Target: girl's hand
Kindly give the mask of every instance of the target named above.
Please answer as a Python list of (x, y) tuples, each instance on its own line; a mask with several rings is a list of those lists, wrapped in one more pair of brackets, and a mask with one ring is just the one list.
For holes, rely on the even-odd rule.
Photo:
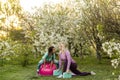
[(43, 62), (45, 66), (46, 61), (45, 58), (43, 61)]
[(43, 69), (44, 68), (46, 68), (45, 64), (46, 62), (45, 58), (44, 61)]
[(62, 69), (59, 69), (61, 68), (57, 69), (59, 71)]
[(70, 72), (67, 68), (66, 72), (69, 73)]
[(53, 63), (53, 61), (51, 61), (50, 68), (51, 70)]
[(45, 69), (46, 67), (44, 64), (43, 68)]

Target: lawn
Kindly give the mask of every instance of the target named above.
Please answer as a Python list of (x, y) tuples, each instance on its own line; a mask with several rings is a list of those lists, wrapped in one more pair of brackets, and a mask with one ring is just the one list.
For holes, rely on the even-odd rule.
[[(79, 69), (82, 71), (92, 71), (96, 72), (96, 75), (92, 76), (94, 75), (90, 76), (92, 75), (88, 76), (79, 76), (73, 77), (70, 79), (69, 80), (118, 80), (117, 77), (117, 75), (112, 75), (112, 72), (115, 71), (118, 73), (120, 73), (120, 69), (114, 70), (113, 69), (111, 66), (110, 62), (108, 61), (110, 60), (105, 59), (101, 61), (103, 62), (99, 63), (97, 62), (95, 58), (87, 58), (80, 60), (82, 59), (76, 58), (75, 59), (78, 64)], [(36, 64), (30, 65), (26, 67), (23, 67), (19, 65), (5, 65), (4, 67), (0, 67), (0, 80), (67, 80), (69, 79), (58, 79), (54, 76), (45, 77), (37, 76), (36, 73), (36, 68), (37, 62)]]

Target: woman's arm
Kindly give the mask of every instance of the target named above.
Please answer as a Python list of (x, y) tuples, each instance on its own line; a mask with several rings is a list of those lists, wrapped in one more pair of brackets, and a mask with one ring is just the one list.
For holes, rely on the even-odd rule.
[(45, 64), (47, 55), (49, 54), (45, 53), (41, 59), (38, 64), (38, 68), (37, 69), (39, 70), (41, 64)]
[(54, 62), (52, 61), (51, 60), (50, 67), (51, 69)]
[(48, 54), (49, 53), (45, 53), (39, 62), (39, 63), (43, 64), (41, 63), (44, 63)]
[(67, 63), (67, 70), (66, 71), (68, 72), (70, 68), (71, 63), (71, 59), (72, 59), (69, 51), (66, 51), (65, 55), (66, 53)]
[(45, 60), (48, 55), (47, 51), (42, 58), (43, 62)]
[(46, 59), (48, 55), (47, 51), (42, 58), (44, 64), (44, 68), (45, 66)]
[(54, 63), (55, 59), (55, 52), (52, 57), (52, 60)]
[(53, 64), (54, 63), (55, 57), (55, 52), (52, 56), (52, 60), (49, 62), (51, 62), (50, 67), (51, 69)]
[(62, 53), (59, 53), (59, 69), (61, 69), (62, 65), (62, 61), (60, 55)]

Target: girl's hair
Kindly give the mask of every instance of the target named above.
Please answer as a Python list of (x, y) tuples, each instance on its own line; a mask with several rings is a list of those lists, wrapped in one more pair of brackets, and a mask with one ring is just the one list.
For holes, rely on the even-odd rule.
[(62, 48), (63, 49), (59, 52), (61, 53), (62, 50), (62, 54), (63, 53), (67, 50), (67, 45), (69, 45), (65, 42), (60, 42), (59, 45), (63, 44), (61, 45), (63, 45)]
[(52, 46), (48, 48), (48, 54), (51, 54), (53, 50), (54, 46)]
[(64, 46), (64, 48), (67, 48), (68, 46), (67, 42), (60, 42), (59, 44), (65, 45)]

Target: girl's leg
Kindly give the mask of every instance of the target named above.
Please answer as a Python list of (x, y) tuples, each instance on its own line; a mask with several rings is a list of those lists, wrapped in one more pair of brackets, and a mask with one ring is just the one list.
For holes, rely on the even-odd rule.
[(73, 73), (77, 75), (84, 76), (91, 75), (91, 73), (87, 72), (81, 72), (78, 70), (77, 69), (77, 64), (75, 63), (71, 63), (70, 69)]
[(37, 67), (37, 72), (40, 68), (41, 64), (43, 64), (43, 60), (40, 60)]
[(39, 70), (41, 65), (41, 63), (38, 63), (37, 70)]
[(67, 61), (65, 61), (63, 65), (63, 72), (62, 70), (63, 73), (66, 72), (67, 66)]
[[(63, 65), (63, 68), (62, 73), (64, 73), (66, 71), (67, 67), (67, 61), (65, 61)], [(56, 78), (62, 78), (63, 74), (61, 74)]]

